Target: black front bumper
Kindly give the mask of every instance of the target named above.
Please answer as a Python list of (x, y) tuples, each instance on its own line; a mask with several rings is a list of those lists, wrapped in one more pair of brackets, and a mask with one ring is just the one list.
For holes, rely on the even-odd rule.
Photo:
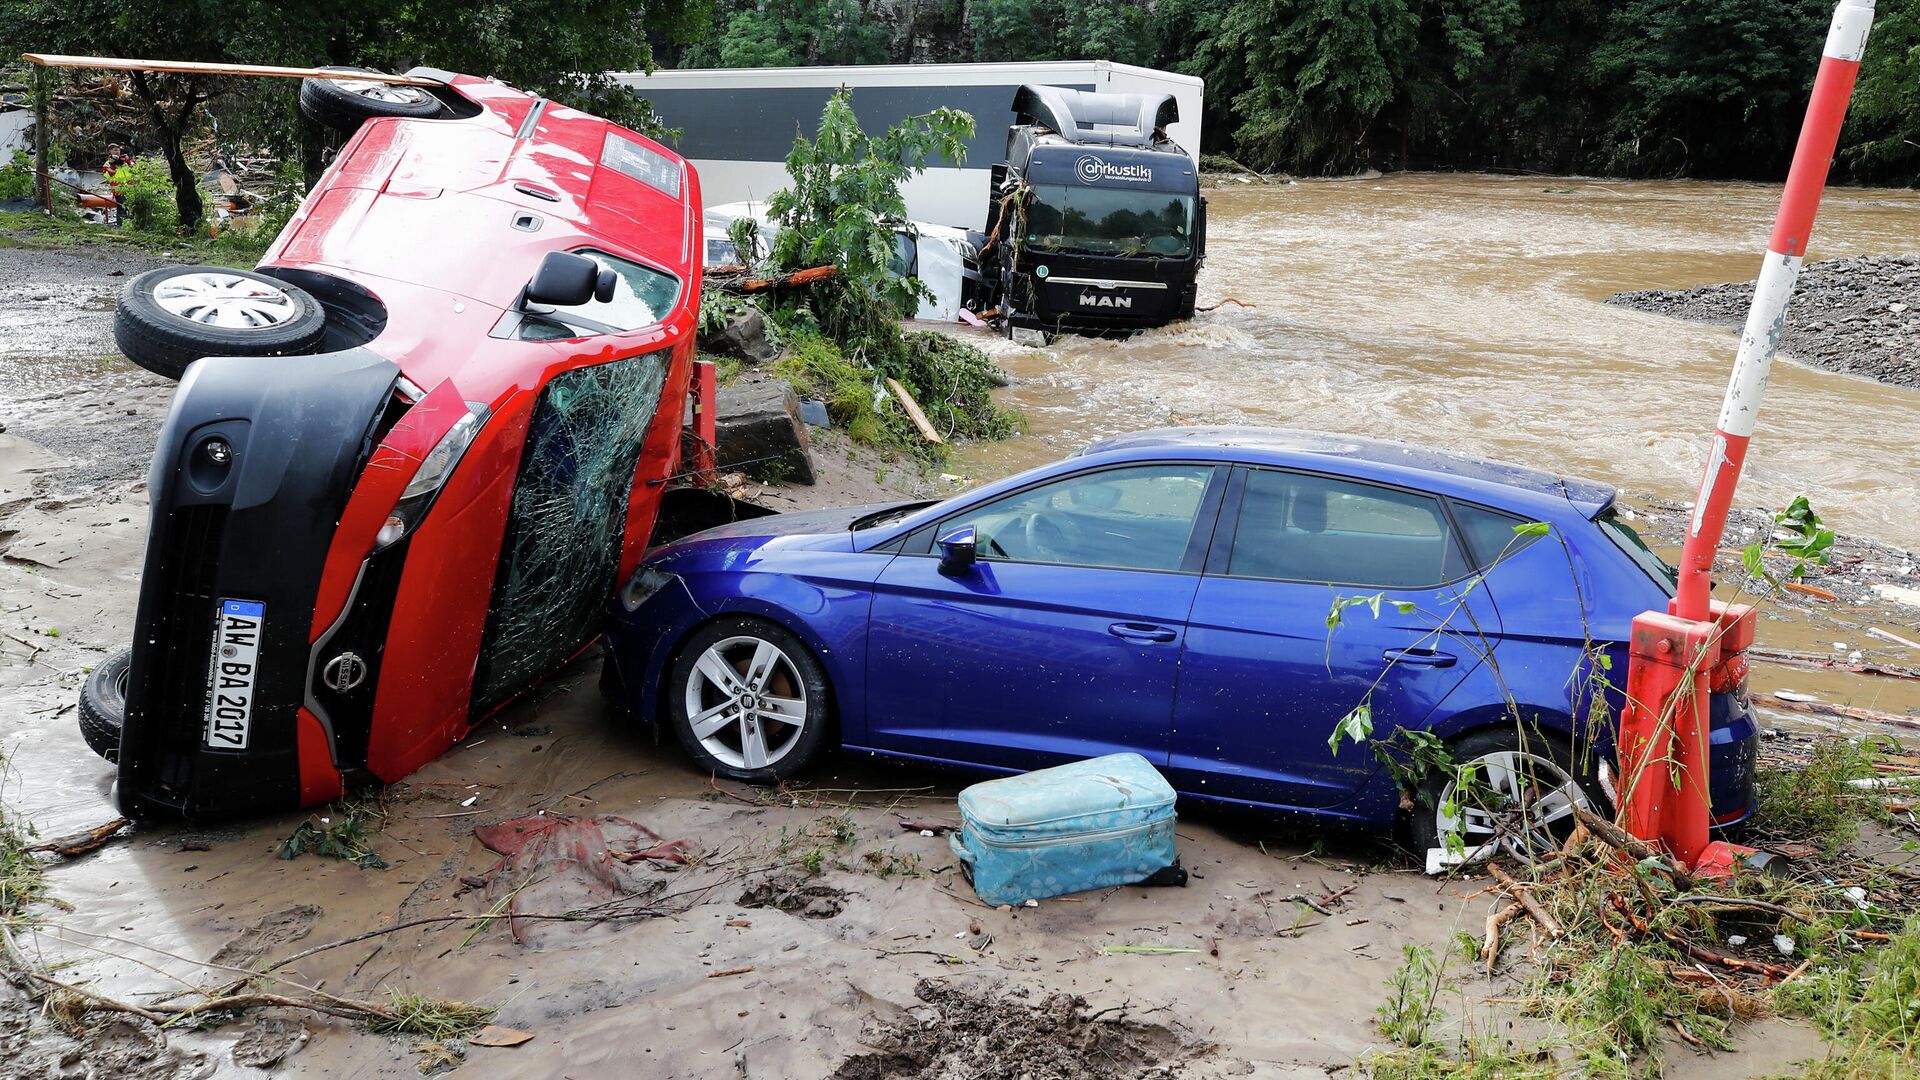
[(1161, 326), (1189, 317), (1195, 301), (1195, 267), (1193, 263), (1147, 263), (1119, 266), (1104, 264), (1084, 269), (1052, 261), (1045, 277), (1022, 270), (1011, 275), (1011, 324), (1050, 332), (1129, 333)]
[[(336, 526), (393, 396), (399, 371), (392, 363), (362, 348), (333, 353), (283, 358), (207, 358), (190, 367), (177, 390), (157, 445), (149, 478), (150, 523), (118, 762), (117, 802), (126, 815), (186, 814), (201, 818), (266, 812), (300, 805), (297, 712), (307, 694), (310, 633), (319, 583)], [(245, 747), (210, 748), (207, 735), (217, 610), (225, 599), (264, 604)], [(209, 450), (216, 441), (229, 448), (223, 455)]]

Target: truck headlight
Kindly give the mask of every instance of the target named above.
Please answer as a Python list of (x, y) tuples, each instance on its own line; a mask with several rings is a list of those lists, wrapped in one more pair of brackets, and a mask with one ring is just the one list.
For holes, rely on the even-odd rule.
[(489, 417), (491, 411), (481, 403), (467, 402), (468, 414), (461, 416), (424, 458), (376, 536), (372, 550), (378, 552), (392, 545), (408, 534), (420, 521)]

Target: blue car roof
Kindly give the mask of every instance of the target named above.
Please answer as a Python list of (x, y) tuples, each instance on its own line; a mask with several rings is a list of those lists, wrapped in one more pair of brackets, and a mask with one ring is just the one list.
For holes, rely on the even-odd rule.
[[(1410, 479), (1421, 477), (1508, 488), (1527, 493), (1564, 498), (1586, 517), (1596, 517), (1612, 504), (1618, 492), (1612, 486), (1593, 481), (1560, 476), (1532, 468), (1391, 441), (1353, 435), (1288, 428), (1213, 426), (1164, 428), (1119, 435), (1094, 442), (1082, 451), (1082, 456), (1119, 452), (1191, 452), (1200, 449), (1219, 451), (1226, 457), (1308, 466), (1314, 458), (1330, 458), (1349, 463), (1377, 466)], [(1444, 482), (1432, 486), (1444, 490)]]

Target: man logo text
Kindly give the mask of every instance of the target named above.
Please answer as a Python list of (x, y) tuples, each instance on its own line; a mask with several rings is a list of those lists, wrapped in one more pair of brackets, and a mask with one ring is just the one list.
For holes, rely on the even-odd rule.
[(1127, 296), (1117, 296), (1082, 293), (1079, 297), (1079, 305), (1083, 307), (1092, 307), (1122, 309), (1130, 309), (1132, 304), (1132, 298)]

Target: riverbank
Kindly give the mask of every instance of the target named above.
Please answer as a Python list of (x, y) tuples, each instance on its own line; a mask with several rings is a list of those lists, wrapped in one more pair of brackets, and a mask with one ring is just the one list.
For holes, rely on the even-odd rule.
[[(1920, 254), (1888, 256), (1857, 256), (1810, 263), (1804, 266), (1786, 316), (1781, 347), (1791, 359), (1815, 367), (1867, 377), (1895, 386), (1920, 389)], [(1753, 295), (1752, 281), (1708, 285), (1682, 290), (1648, 290), (1618, 293), (1608, 303), (1643, 311), (1733, 328), (1743, 327)]]

